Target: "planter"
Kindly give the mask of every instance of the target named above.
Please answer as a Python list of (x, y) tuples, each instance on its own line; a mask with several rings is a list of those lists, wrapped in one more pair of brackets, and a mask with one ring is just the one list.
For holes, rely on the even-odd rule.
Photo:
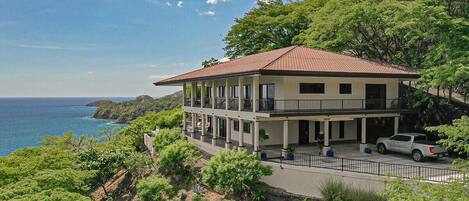
[(287, 153), (287, 160), (294, 160), (294, 154), (292, 153)]
[(261, 152), (260, 157), (261, 155), (261, 160), (264, 161), (268, 160), (267, 159), (267, 153), (265, 152)]
[(326, 153), (326, 156), (329, 157), (333, 157), (334, 156), (334, 152), (332, 150), (328, 150)]
[(369, 148), (365, 148), (364, 151), (364, 153), (371, 154), (372, 152), (373, 151)]

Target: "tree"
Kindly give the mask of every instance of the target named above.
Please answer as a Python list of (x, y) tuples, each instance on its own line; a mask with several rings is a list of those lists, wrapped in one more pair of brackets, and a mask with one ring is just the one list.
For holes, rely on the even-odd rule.
[(272, 171), (271, 167), (262, 165), (255, 155), (244, 151), (226, 150), (215, 156), (210, 159), (202, 171), (202, 179), (205, 184), (219, 192), (227, 194), (236, 193), (242, 193), (249, 189), (264, 176), (271, 175)]
[(289, 46), (293, 45), (293, 38), (296, 36), (307, 27), (310, 21), (307, 17), (307, 10), (298, 8), (302, 3), (298, 2), (285, 4), (280, 0), (274, 0), (267, 3), (262, 1), (257, 2), (258, 6), (246, 13), (244, 17), (235, 20), (235, 25), (233, 25), (224, 39), (226, 45), (224, 49), (227, 56), (231, 58), (235, 58), (241, 56), (253, 54)]
[(164, 111), (157, 113), (156, 124), (157, 127), (161, 129), (162, 128), (178, 128), (182, 124), (182, 120), (183, 112), (181, 108), (176, 108), (168, 111)]
[(151, 176), (149, 177), (144, 179), (140, 181), (137, 185), (137, 189), (139, 197), (144, 201), (162, 201), (172, 197), (173, 193), (173, 191), (172, 193), (173, 188), (165, 178), (160, 176)]
[(186, 136), (179, 130), (177, 129), (161, 129), (154, 139), (153, 144), (154, 148), (156, 152), (160, 152), (164, 148), (178, 141), (182, 140), (186, 140)]
[(220, 63), (220, 61), (219, 60), (212, 57), (213, 58), (207, 59), (209, 60), (204, 60), (202, 63), (202, 65), (204, 68), (212, 66)]
[(196, 175), (196, 167), (198, 160), (202, 157), (198, 149), (192, 142), (180, 140), (166, 147), (161, 151), (157, 162), (159, 166), (159, 170), (163, 173), (167, 175), (171, 175), (178, 180), (184, 179), (186, 183), (191, 183), (195, 179)]
[(452, 125), (443, 125), (432, 127), (425, 128), (429, 131), (437, 132), (442, 138), (439, 142), (448, 148), (453, 150), (461, 154), (469, 154), (469, 116), (463, 116), (459, 119), (455, 119)]

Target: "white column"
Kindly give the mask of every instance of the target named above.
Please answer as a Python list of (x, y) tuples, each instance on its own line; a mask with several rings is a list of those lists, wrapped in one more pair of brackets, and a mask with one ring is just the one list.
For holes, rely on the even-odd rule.
[(329, 143), (329, 120), (325, 120), (324, 123), (324, 146), (322, 152), (322, 153), (324, 156), (328, 153), (326, 152), (331, 149)]
[(191, 85), (191, 97), (190, 104), (191, 102), (191, 107), (194, 107), (194, 103), (196, 95), (196, 82), (192, 82)]
[(201, 105), (200, 105), (202, 109), (204, 107), (205, 93), (205, 89), (206, 91), (205, 86), (205, 82), (201, 82), (201, 100), (200, 98), (201, 102)]
[(243, 78), (241, 77), (239, 77), (238, 80), (238, 92), (239, 90), (238, 99), (238, 109), (240, 112), (243, 108), (244, 91), (243, 82)]
[(226, 119), (226, 140), (225, 147), (226, 149), (230, 149), (231, 147), (232, 142), (231, 141), (231, 126), (232, 122), (230, 118), (228, 116)]
[(212, 109), (216, 108), (215, 107), (215, 100), (216, 94), (215, 81), (212, 81), (212, 85), (211, 89), (212, 93), (211, 92), (212, 98), (211, 96), (212, 102)]
[(259, 123), (258, 121), (254, 121), (253, 124), (253, 129), (252, 127), (254, 139), (254, 151), (255, 153), (260, 151), (259, 144)]
[(192, 139), (194, 136), (194, 132), (196, 132), (196, 127), (197, 117), (196, 113), (192, 113), (192, 123), (191, 121), (192, 125), (192, 130), (190, 135)]
[(252, 98), (253, 108), (253, 112), (256, 112), (258, 108), (258, 106), (257, 102), (259, 98), (259, 89), (258, 91), (259, 83), (259, 78), (258, 76), (254, 76), (253, 78), (252, 87)]
[(182, 121), (183, 125), (182, 126), (182, 130), (185, 131), (187, 130), (186, 125), (186, 118), (187, 120), (186, 116), (186, 112), (183, 111)]
[(242, 150), (244, 147), (244, 123), (242, 119), (237, 120), (239, 121), (239, 130), (238, 137), (239, 135), (238, 144), (238, 150)]
[(395, 135), (398, 134), (399, 122), (399, 116), (395, 117), (394, 118), (394, 133)]
[(187, 92), (186, 86), (187, 88), (186, 83), (183, 83), (183, 90), (182, 94), (183, 100), (183, 104), (181, 105), (186, 106), (185, 104), (186, 96), (186, 90)]
[(360, 152), (364, 152), (367, 147), (368, 147), (366, 139), (367, 134), (366, 133), (367, 129), (366, 128), (366, 118), (362, 118), (361, 121), (362, 124), (361, 129), (361, 137)]
[(288, 147), (288, 137), (289, 139), (288, 133), (289, 135), (288, 129), (289, 131), (288, 125), (288, 121), (286, 120), (284, 121), (283, 122), (283, 140), (282, 153), (283, 157), (286, 157), (286, 155)]
[(212, 128), (213, 126), (212, 139), (212, 145), (215, 146), (217, 141), (218, 133), (218, 117), (214, 116), (212, 117), (213, 121), (213, 125)]
[(225, 81), (225, 109), (228, 110), (229, 108), (229, 101), (230, 91), (229, 82), (227, 78)]

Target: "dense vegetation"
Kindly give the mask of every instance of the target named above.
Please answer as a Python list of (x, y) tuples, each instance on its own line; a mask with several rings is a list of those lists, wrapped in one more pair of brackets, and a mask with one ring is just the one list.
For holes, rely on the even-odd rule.
[(355, 56), (387, 63), (399, 65), (422, 70), (423, 74), (421, 83), (426, 87), (454, 89), (465, 95), (469, 92), (469, 25), (468, 15), (469, 5), (465, 0), (419, 0), (413, 1), (381, 0), (307, 0), (284, 3), (280, 0), (258, 1), (258, 7), (254, 8), (248, 12), (233, 25), (225, 38), (226, 45), (225, 50), (227, 56), (232, 58), (294, 45), (302, 45), (350, 54)]
[(120, 103), (116, 103), (111, 101), (99, 101), (87, 104), (90, 106), (96, 106), (97, 110), (93, 116), (94, 118), (103, 119), (110, 119), (114, 120), (118, 123), (127, 123), (139, 117), (144, 116), (148, 112), (157, 112), (174, 109), (181, 106), (182, 100), (182, 92), (176, 92), (176, 93), (159, 98), (155, 99), (149, 96), (140, 96), (133, 100)]

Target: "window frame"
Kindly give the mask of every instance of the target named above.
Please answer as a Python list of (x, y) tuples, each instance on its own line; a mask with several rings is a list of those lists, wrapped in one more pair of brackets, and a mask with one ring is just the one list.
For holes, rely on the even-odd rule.
[[(299, 83), (299, 94), (325, 94), (325, 92), (326, 88), (325, 83)], [(306, 88), (308, 86), (311, 88)], [(316, 91), (317, 90), (319, 91)]]
[[(339, 86), (339, 94), (352, 94), (352, 84), (350, 83), (340, 83)], [(342, 88), (344, 85), (344, 87), (346, 86), (349, 88)], [(342, 90), (344, 89), (345, 91)]]

